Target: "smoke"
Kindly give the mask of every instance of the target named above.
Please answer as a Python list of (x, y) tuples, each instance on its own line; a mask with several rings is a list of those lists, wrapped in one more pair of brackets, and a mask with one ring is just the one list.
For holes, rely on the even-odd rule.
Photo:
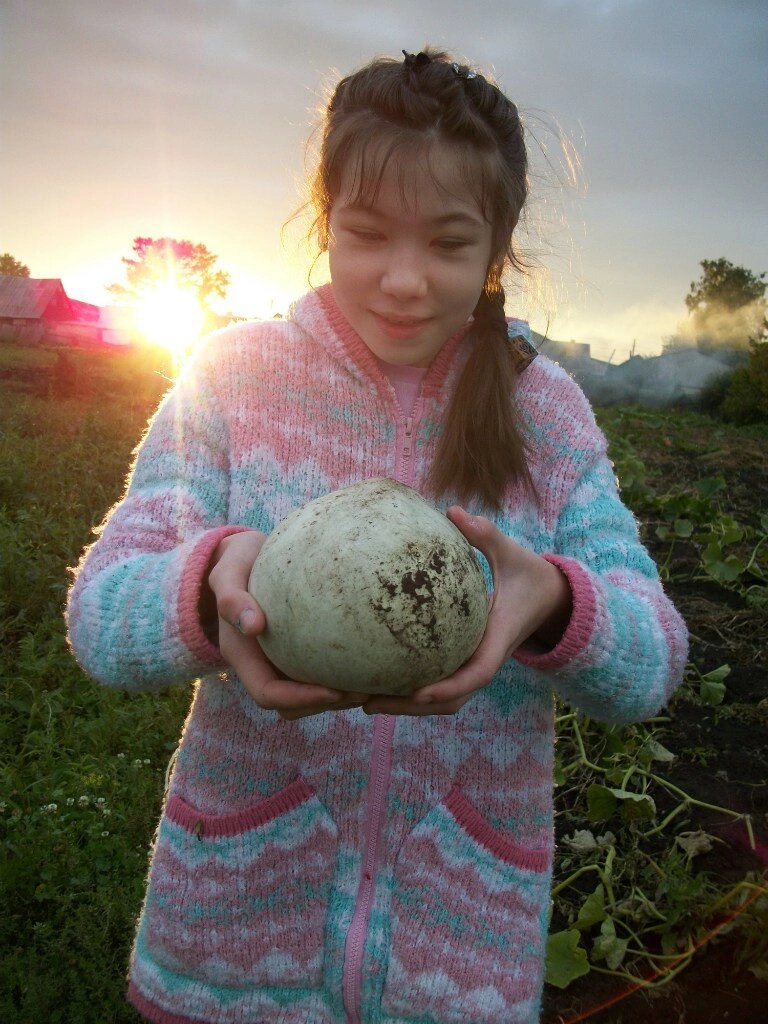
[(766, 303), (765, 299), (757, 299), (735, 310), (720, 305), (710, 304), (700, 307), (687, 319), (677, 324), (675, 334), (664, 340), (664, 350), (692, 347), (704, 350), (723, 349), (746, 353), (749, 348), (749, 339), (761, 336), (765, 329)]

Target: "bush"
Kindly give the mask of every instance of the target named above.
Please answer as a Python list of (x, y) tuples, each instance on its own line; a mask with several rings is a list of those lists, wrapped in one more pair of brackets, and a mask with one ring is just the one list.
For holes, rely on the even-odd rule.
[(751, 341), (749, 361), (746, 366), (736, 368), (722, 406), (722, 416), (726, 421), (741, 425), (760, 423), (768, 423), (768, 342)]
[(711, 383), (702, 389), (700, 393), (691, 403), (691, 409), (714, 417), (722, 415), (722, 407), (731, 385), (734, 374), (730, 373), (717, 378)]

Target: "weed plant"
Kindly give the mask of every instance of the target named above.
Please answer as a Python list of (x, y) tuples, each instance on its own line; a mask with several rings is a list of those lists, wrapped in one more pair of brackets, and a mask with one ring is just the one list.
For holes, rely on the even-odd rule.
[[(648, 471), (622, 430), (627, 411), (614, 410), (605, 426), (611, 436), (610, 453), (621, 485), (622, 495), (635, 512), (653, 520), (656, 538), (666, 545), (666, 552), (658, 562), (662, 579), (669, 580), (673, 558), (682, 546), (686, 549), (689, 563), (687, 567), (675, 566), (676, 581), (710, 581), (744, 598), (748, 606), (768, 608), (768, 513), (756, 505), (751, 523), (739, 521), (729, 510), (726, 479), (722, 476), (702, 476), (691, 485), (680, 485), (660, 495), (649, 480)], [(662, 433), (670, 429), (669, 420), (662, 414), (633, 409), (629, 416)], [(683, 420), (686, 414), (677, 413), (676, 420)], [(702, 418), (687, 414), (693, 420)]]
[[(659, 741), (667, 717), (638, 725), (611, 728), (565, 708), (557, 719), (558, 740), (556, 766), (558, 836), (552, 918), (548, 948), (547, 982), (561, 988), (592, 971), (616, 976), (632, 988), (664, 986), (685, 968), (699, 949), (717, 935), (739, 926), (745, 934), (743, 958), (759, 976), (767, 975), (762, 927), (767, 897), (764, 878), (750, 873), (729, 887), (697, 868), (695, 858), (723, 842), (690, 820), (702, 811), (738, 821), (752, 850), (756, 845), (750, 816), (697, 799), (673, 784), (664, 770), (677, 756)], [(667, 548), (658, 568), (668, 582), (674, 565), (676, 581), (708, 581), (740, 595), (749, 607), (768, 608), (768, 516), (757, 509), (755, 526), (737, 522), (724, 503), (727, 485), (722, 477), (706, 477), (659, 494), (624, 429), (627, 418), (657, 432), (661, 444), (672, 427), (668, 413), (614, 408), (600, 412), (624, 501), (654, 524), (656, 544)], [(730, 666), (725, 664), (705, 673), (690, 662), (675, 702), (695, 702), (715, 707), (723, 703)], [(676, 413), (675, 421), (701, 422), (701, 415)], [(672, 562), (681, 542), (688, 546), (686, 560)]]

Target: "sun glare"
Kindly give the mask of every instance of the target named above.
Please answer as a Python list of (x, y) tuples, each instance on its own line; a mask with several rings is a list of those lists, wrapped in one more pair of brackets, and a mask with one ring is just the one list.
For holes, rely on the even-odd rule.
[(196, 295), (189, 289), (185, 289), (172, 282), (158, 284), (145, 294), (137, 304), (135, 315), (137, 328), (150, 343), (164, 346), (181, 357), (198, 338), (203, 326), (203, 313)]

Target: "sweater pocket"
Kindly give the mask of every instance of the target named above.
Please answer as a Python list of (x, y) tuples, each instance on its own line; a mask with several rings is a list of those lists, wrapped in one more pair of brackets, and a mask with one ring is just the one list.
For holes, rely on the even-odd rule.
[(242, 811), (216, 815), (201, 814), (177, 795), (169, 797), (153, 854), (145, 914), (147, 948), (157, 963), (172, 971), (210, 984), (242, 988), (254, 985), (320, 987), (322, 975), (325, 922), (330, 886), (336, 863), (337, 829), (311, 787), (300, 777), (280, 792)]
[(408, 836), (401, 849), (394, 868), (391, 949), (383, 996), (384, 1011), (405, 1019), (435, 1019), (447, 1024), (524, 1024), (537, 1019), (543, 975), (544, 946), (550, 882), (551, 850), (518, 844), (488, 824), (457, 787), (453, 788), (444, 801), (430, 812)]

